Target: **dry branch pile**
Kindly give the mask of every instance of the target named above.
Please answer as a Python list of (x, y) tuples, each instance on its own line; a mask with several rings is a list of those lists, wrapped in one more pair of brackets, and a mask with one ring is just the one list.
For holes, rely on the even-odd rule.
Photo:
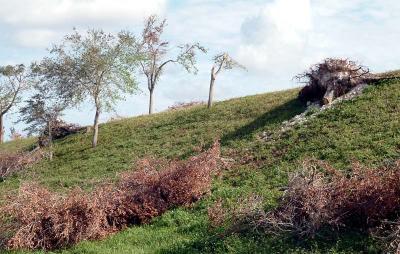
[(212, 224), (218, 226), (230, 221), (228, 233), (246, 230), (258, 230), (270, 234), (280, 234), (288, 232), (300, 237), (312, 237), (319, 233), (321, 229), (339, 230), (353, 228), (365, 230), (365, 232), (375, 232), (375, 235), (387, 240), (389, 248), (393, 250), (400, 249), (400, 161), (391, 164), (378, 169), (372, 169), (364, 167), (357, 163), (353, 164), (352, 170), (348, 175), (320, 161), (306, 161), (304, 165), (304, 170), (294, 175), (290, 179), (289, 184), (277, 208), (267, 212), (263, 210), (260, 199), (252, 196), (245, 200), (240, 200), (233, 210), (224, 210), (220, 202), (209, 208), (209, 218)]
[(305, 103), (310, 102), (320, 102), (324, 104), (330, 104), (334, 99), (347, 93), (357, 86), (367, 82), (372, 77), (369, 72), (368, 68), (367, 68), (347, 59), (337, 59), (329, 58), (320, 63), (316, 64), (303, 73), (296, 76), (295, 78), (301, 82), (305, 83), (307, 85), (299, 92), (299, 99)]
[[(77, 133), (83, 129), (82, 127), (72, 124), (68, 124), (58, 119), (52, 127), (52, 139), (55, 140), (63, 138), (69, 135), (71, 135)], [(48, 130), (46, 129), (41, 135), (38, 140), (39, 145), (40, 147), (44, 147), (48, 146)]]
[(44, 158), (46, 153), (39, 149), (35, 149), (29, 152), (11, 153), (0, 153), (0, 179), (3, 179), (17, 172), (22, 170), (27, 167), (32, 165)]
[(345, 227), (368, 228), (374, 227), (380, 224), (382, 220), (390, 218), (400, 211), (400, 161), (388, 166), (378, 169), (371, 169), (363, 167), (357, 163), (353, 164), (352, 171), (349, 176), (333, 168), (327, 164), (319, 161), (311, 163), (309, 162), (305, 163), (304, 171), (293, 176), (286, 192), (282, 199), (280, 206), (275, 210), (271, 216), (278, 222), (284, 222), (280, 225), (286, 225), (287, 229), (296, 232), (301, 235), (313, 235), (324, 226), (328, 226), (333, 229), (337, 229)]
[(66, 196), (60, 196), (34, 184), (26, 184), (21, 187), (17, 196), (11, 197), (6, 205), (0, 209), (5, 218), (11, 218), (13, 236), (5, 242), (8, 249), (43, 249), (47, 250), (65, 247), (83, 240), (98, 239), (130, 225), (145, 223), (149, 222), (152, 218), (161, 214), (172, 207), (191, 204), (210, 191), (212, 176), (216, 171), (219, 157), (219, 144), (215, 143), (211, 149), (186, 161), (178, 161), (157, 163), (153, 161), (145, 161), (138, 170), (121, 174), (117, 184), (106, 184), (97, 188), (94, 192), (87, 194), (79, 189), (74, 190)]

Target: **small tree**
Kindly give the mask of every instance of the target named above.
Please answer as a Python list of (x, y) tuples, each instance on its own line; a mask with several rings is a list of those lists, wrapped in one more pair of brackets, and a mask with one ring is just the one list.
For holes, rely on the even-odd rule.
[(130, 54), (128, 62), (127, 52), (133, 45), (133, 38), (121, 33), (117, 36), (103, 32), (102, 30), (90, 30), (84, 35), (79, 34), (75, 29), (73, 34), (67, 35), (61, 45), (54, 46), (50, 52), (52, 56), (43, 60), (47, 70), (47, 78), (57, 86), (59, 94), (74, 105), (80, 104), (89, 97), (95, 108), (95, 112), (93, 128), (94, 130), (92, 142), (92, 146), (96, 147), (98, 140), (98, 127), (100, 114), (104, 111), (111, 110), (117, 101), (123, 98), (123, 94), (128, 93), (133, 93), (138, 88), (132, 74), (135, 67), (135, 59)]
[(11, 65), (0, 67), (0, 144), (4, 141), (4, 125), (3, 121), (4, 119), (4, 115), (10, 111), (12, 107), (19, 103), (21, 99), (21, 95), (24, 90), (28, 88), (29, 80), (29, 75), (24, 65), (22, 64), (13, 66)]
[(28, 131), (28, 135), (36, 134), (43, 135), (47, 134), (47, 144), (49, 148), (49, 155), (50, 161), (53, 157), (53, 137), (52, 135), (54, 126), (62, 115), (62, 111), (67, 107), (67, 102), (59, 97), (55, 87), (47, 83), (43, 76), (44, 72), (37, 66), (35, 73), (38, 81), (34, 86), (34, 95), (26, 101), (26, 105), (20, 109), (21, 121), (25, 122), (28, 126), (24, 131)]
[(209, 108), (211, 108), (213, 102), (214, 92), (214, 85), (217, 75), (223, 70), (230, 70), (234, 68), (240, 68), (245, 69), (245, 67), (236, 61), (227, 53), (222, 53), (215, 56), (214, 55), (213, 61), (214, 63), (211, 69), (211, 75), (209, 92), (208, 107)]
[(154, 90), (166, 65), (170, 63), (174, 63), (179, 64), (185, 68), (187, 72), (197, 74), (196, 61), (197, 50), (206, 54), (206, 49), (198, 43), (190, 44), (186, 44), (178, 46), (179, 52), (175, 57), (166, 57), (171, 50), (169, 47), (170, 42), (161, 40), (166, 24), (166, 20), (159, 21), (157, 15), (151, 15), (145, 22), (145, 26), (141, 36), (141, 40), (138, 42), (137, 53), (139, 56), (139, 63), (141, 68), (141, 72), (146, 76), (149, 93), (149, 114), (152, 114), (154, 110)]

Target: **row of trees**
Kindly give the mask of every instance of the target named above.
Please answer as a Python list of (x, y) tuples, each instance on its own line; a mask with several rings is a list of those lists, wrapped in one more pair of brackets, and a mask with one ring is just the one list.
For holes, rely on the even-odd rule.
[[(84, 34), (80, 34), (75, 28), (73, 33), (66, 36), (60, 44), (54, 46), (49, 50), (49, 54), (40, 61), (32, 63), (28, 68), (23, 65), (0, 67), (0, 141), (4, 142), (3, 117), (13, 106), (22, 101), (22, 94), (29, 89), (32, 95), (19, 110), (21, 116), (20, 120), (28, 125), (26, 129), (30, 134), (47, 132), (49, 136), (50, 146), (52, 125), (62, 116), (62, 112), (67, 108), (76, 106), (89, 99), (95, 108), (92, 146), (97, 147), (99, 119), (102, 112), (111, 110), (119, 100), (123, 99), (125, 95), (132, 94), (138, 91), (137, 74), (143, 74), (147, 79), (147, 87), (149, 91), (149, 114), (154, 113), (154, 91), (166, 66), (170, 64), (179, 64), (189, 73), (197, 73), (196, 62), (198, 53), (207, 53), (206, 49), (198, 43), (184, 44), (177, 47), (178, 53), (172, 55), (173, 51), (168, 41), (161, 40), (167, 20), (159, 20), (154, 14), (146, 20), (142, 34), (138, 37), (128, 31), (122, 31), (117, 34), (106, 33), (101, 30), (89, 30)], [(208, 107), (212, 105), (215, 77), (223, 70), (227, 70), (236, 67), (244, 68), (226, 53), (221, 53), (213, 58), (214, 63), (211, 72), (210, 89)]]

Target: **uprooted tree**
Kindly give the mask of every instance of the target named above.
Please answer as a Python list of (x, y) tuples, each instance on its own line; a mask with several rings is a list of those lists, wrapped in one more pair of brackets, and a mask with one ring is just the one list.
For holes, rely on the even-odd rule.
[(166, 24), (166, 20), (159, 21), (158, 17), (152, 14), (145, 22), (145, 26), (137, 46), (137, 50), (135, 54), (139, 56), (140, 70), (146, 76), (149, 93), (149, 114), (152, 114), (154, 110), (154, 90), (166, 65), (173, 63), (183, 66), (187, 72), (197, 74), (196, 61), (196, 56), (198, 51), (206, 53), (206, 49), (198, 43), (181, 45), (177, 47), (179, 51), (176, 56), (166, 57), (171, 50), (169, 47), (169, 42), (161, 39)]
[(137, 85), (132, 74), (135, 67), (135, 57), (128, 57), (128, 49), (133, 45), (132, 38), (122, 33), (115, 35), (106, 33), (101, 30), (90, 30), (85, 34), (81, 34), (75, 30), (73, 34), (67, 35), (62, 43), (53, 47), (50, 52), (51, 56), (44, 59), (43, 63), (47, 68), (46, 77), (48, 81), (56, 85), (59, 94), (73, 105), (77, 105), (89, 99), (95, 108), (95, 114), (93, 128), (94, 130), (92, 142), (92, 147), (96, 147), (98, 139), (99, 116), (102, 112), (111, 110), (118, 100), (123, 99), (123, 95), (127, 93), (131, 94), (136, 91)]
[(14, 105), (15, 106), (21, 99), (21, 95), (24, 90), (28, 87), (29, 81), (29, 76), (28, 72), (23, 64), (13, 66), (11, 65), (0, 67), (0, 143), (4, 142), (4, 132), (3, 121), (4, 115), (8, 113)]
[(308, 70), (303, 73), (296, 76), (295, 78), (299, 81), (304, 83), (307, 85), (299, 92), (299, 98), (303, 103), (312, 102), (319, 102), (323, 104), (330, 104), (334, 99), (347, 93), (357, 86), (367, 82), (371, 77), (369, 69), (357, 63), (357, 62), (346, 59), (327, 58), (322, 62), (314, 65)]
[(208, 107), (209, 108), (211, 108), (213, 102), (214, 92), (214, 86), (217, 75), (223, 70), (230, 70), (234, 68), (240, 68), (245, 69), (245, 67), (232, 58), (229, 54), (225, 52), (226, 53), (217, 54), (213, 59), (213, 63), (214, 61), (211, 71), (211, 75), (209, 92)]

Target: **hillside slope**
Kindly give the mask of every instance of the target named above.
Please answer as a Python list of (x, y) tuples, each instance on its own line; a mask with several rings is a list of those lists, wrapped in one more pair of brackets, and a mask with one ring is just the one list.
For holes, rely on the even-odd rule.
[[(232, 205), (239, 199), (253, 193), (264, 196), (265, 208), (273, 207), (287, 181), (287, 172), (299, 168), (301, 161), (311, 157), (327, 161), (345, 170), (354, 159), (368, 165), (377, 165), (400, 158), (400, 81), (394, 80), (380, 83), (370, 88), (360, 98), (345, 102), (332, 109), (326, 111), (311, 121), (290, 131), (280, 138), (267, 142), (259, 139), (259, 135), (264, 131), (275, 133), (283, 122), (304, 111), (304, 107), (296, 100), (297, 89), (240, 98), (218, 103), (210, 110), (200, 106), (189, 109), (161, 113), (151, 116), (144, 116), (108, 123), (101, 126), (99, 146), (94, 150), (90, 148), (90, 134), (74, 135), (56, 143), (55, 159), (51, 162), (44, 161), (25, 172), (10, 178), (0, 184), (1, 194), (17, 189), (21, 181), (34, 180), (56, 191), (62, 192), (73, 186), (89, 189), (106, 178), (115, 178), (116, 173), (126, 170), (139, 158), (150, 156), (169, 158), (185, 158), (195, 153), (198, 146), (209, 146), (214, 139), (221, 138), (222, 156), (235, 161), (230, 169), (225, 171), (214, 181), (212, 195), (190, 208), (177, 208), (156, 219), (150, 225), (133, 227), (99, 242), (85, 242), (62, 252), (69, 253), (186, 253), (190, 252), (221, 253), (247, 253), (251, 252), (268, 253), (327, 253), (379, 252), (379, 245), (371, 239), (359, 232), (348, 232), (329, 240), (300, 241), (289, 237), (266, 237), (253, 232), (221, 237), (221, 229), (210, 229), (207, 217), (207, 207), (219, 198)], [(30, 143), (24, 140), (24, 144), (12, 143), (4, 144), (0, 149), (27, 149)]]

